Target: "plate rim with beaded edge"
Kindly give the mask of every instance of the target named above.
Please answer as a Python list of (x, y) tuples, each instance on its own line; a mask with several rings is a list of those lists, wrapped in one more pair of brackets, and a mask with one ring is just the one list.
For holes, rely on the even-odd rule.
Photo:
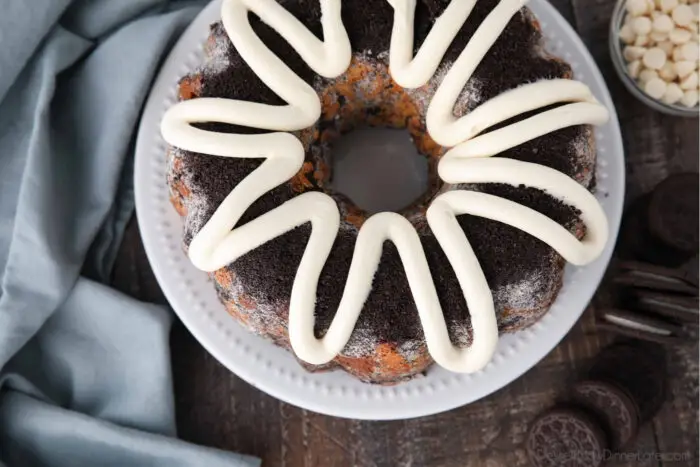
[(549, 52), (564, 59), (572, 65), (575, 77), (589, 86), (598, 99), (609, 109), (611, 117), (608, 123), (594, 129), (598, 151), (596, 198), (601, 202), (610, 223), (610, 239), (599, 259), (584, 267), (566, 266), (563, 288), (548, 313), (531, 327), (513, 334), (502, 335), (492, 361), (482, 370), (473, 374), (455, 374), (432, 364), (424, 376), (393, 386), (382, 386), (363, 383), (341, 370), (322, 373), (310, 373), (303, 369), (291, 353), (248, 331), (229, 315), (218, 299), (213, 285), (205, 274), (192, 266), (181, 247), (182, 221), (170, 203), (166, 181), (166, 144), (160, 135), (160, 121), (166, 109), (176, 101), (177, 81), (201, 62), (210, 24), (220, 19), (221, 0), (214, 0), (206, 6), (183, 34), (162, 66), (150, 92), (140, 124), (135, 157), (135, 201), (140, 230), (146, 252), (157, 279), (171, 306), (189, 330), (210, 354), (231, 371), (255, 387), (285, 402), (316, 412), (339, 417), (372, 420), (406, 419), (439, 413), (473, 402), (505, 386), (523, 374), (548, 354), (576, 323), (592, 297), (611, 258), (621, 218), (624, 194), (624, 159), (622, 139), (614, 106), (601, 73), (578, 35), (560, 14), (545, 0), (531, 0), (529, 6), (541, 24)]

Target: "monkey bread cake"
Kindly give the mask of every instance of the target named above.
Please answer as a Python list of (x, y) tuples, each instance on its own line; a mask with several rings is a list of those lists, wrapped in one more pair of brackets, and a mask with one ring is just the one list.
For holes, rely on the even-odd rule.
[[(501, 333), (518, 331), (536, 322), (550, 307), (561, 287), (565, 261), (582, 266), (599, 256), (608, 238), (606, 217), (593, 195), (596, 158), (592, 126), (606, 122), (608, 113), (585, 85), (573, 79), (571, 66), (546, 51), (537, 19), (519, 0), (223, 0), (220, 22), (212, 24), (204, 64), (179, 80), (179, 102), (166, 112), (160, 128), (169, 145), (168, 176), (172, 203), (184, 220), (183, 243), (194, 266), (209, 273), (220, 299), (232, 317), (253, 332), (291, 351), (309, 371), (340, 367), (363, 381), (388, 384), (408, 379), (436, 363), (454, 372), (476, 372), (490, 361)], [(360, 126), (404, 129), (427, 164), (429, 184), (424, 194), (399, 212), (369, 213), (333, 188), (333, 144)]]

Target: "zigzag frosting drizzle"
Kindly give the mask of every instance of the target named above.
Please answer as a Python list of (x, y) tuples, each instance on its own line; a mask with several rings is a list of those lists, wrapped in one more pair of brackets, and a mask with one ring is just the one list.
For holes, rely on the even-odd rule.
[[(457, 348), (451, 343), (430, 270), (418, 234), (406, 218), (391, 212), (376, 213), (360, 227), (347, 280), (335, 318), (322, 339), (313, 336), (317, 282), (340, 227), (339, 209), (331, 197), (318, 191), (301, 194), (243, 226), (234, 228), (247, 208), (262, 195), (293, 177), (304, 163), (304, 147), (290, 132), (313, 126), (322, 113), (318, 94), (265, 46), (248, 23), (248, 12), (253, 12), (288, 41), (315, 72), (330, 79), (344, 73), (351, 61), (351, 46), (341, 19), (341, 0), (321, 0), (323, 43), (274, 0), (223, 0), (222, 22), (237, 51), (262, 81), (289, 104), (280, 106), (216, 98), (201, 98), (181, 102), (169, 109), (162, 120), (162, 135), (167, 142), (184, 150), (224, 157), (265, 159), (262, 164), (233, 189), (190, 243), (189, 256), (196, 267), (206, 271), (217, 270), (264, 243), (310, 221), (312, 231), (293, 284), (289, 313), (289, 339), (298, 357), (312, 364), (324, 364), (338, 355), (349, 340), (372, 285), (386, 239), (394, 243), (402, 261), (432, 358), (440, 365), (455, 372), (474, 372), (487, 365), (497, 345), (498, 331), (492, 296), (481, 267), (455, 216), (469, 214), (507, 223), (542, 240), (575, 265), (586, 264), (602, 252), (608, 236), (607, 220), (599, 204), (588, 190), (566, 175), (541, 165), (491, 156), (558, 129), (579, 124), (603, 124), (609, 115), (583, 83), (561, 79), (534, 82), (504, 93), (457, 120), (452, 112), (457, 98), (477, 66), (525, 0), (502, 0), (483, 22), (442, 81), (427, 111), (429, 135), (442, 146), (452, 147), (439, 163), (438, 174), (447, 183), (503, 183), (536, 187), (579, 209), (587, 230), (582, 242), (554, 221), (529, 208), (492, 195), (458, 189), (439, 195), (427, 210), (427, 221), (455, 272), (470, 311), (474, 343), (468, 348)], [(452, 1), (436, 22), (417, 54), (413, 57), (413, 29), (416, 0), (388, 0), (395, 10), (390, 52), (390, 71), (397, 84), (411, 88), (422, 86), (433, 76), (449, 46), (478, 0)], [(260, 135), (225, 134), (199, 130), (190, 124), (200, 122), (218, 122), (276, 131)], [(483, 130), (523, 113), (558, 103), (569, 103), (481, 136)]]

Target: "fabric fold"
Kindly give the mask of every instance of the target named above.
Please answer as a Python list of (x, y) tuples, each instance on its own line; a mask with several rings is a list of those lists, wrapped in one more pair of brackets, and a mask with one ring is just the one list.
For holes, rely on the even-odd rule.
[(250, 456), (241, 456), (214, 449), (185, 444), (172, 438), (147, 433), (111, 424), (98, 419), (62, 409), (19, 393), (12, 393), (4, 396), (0, 401), (0, 422), (11, 420), (0, 429), (0, 445), (13, 445), (13, 452), (3, 460), (11, 466), (86, 467), (163, 466), (173, 467), (208, 466), (246, 467), (260, 463)]
[(163, 307), (140, 302), (108, 287), (109, 277), (126, 224), (133, 213), (133, 147), (141, 111), (160, 62), (206, 1), (172, 2), (165, 0), (7, 0), (0, 15), (0, 252), (0, 466), (259, 466), (258, 459), (181, 442), (176, 436), (169, 343), (172, 313)]

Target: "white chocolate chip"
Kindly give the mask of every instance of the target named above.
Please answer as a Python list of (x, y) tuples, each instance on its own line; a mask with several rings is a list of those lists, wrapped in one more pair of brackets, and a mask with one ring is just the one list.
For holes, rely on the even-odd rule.
[(648, 11), (648, 4), (646, 0), (628, 0), (626, 6), (629, 13), (633, 16), (640, 16), (644, 14)]
[(690, 108), (695, 107), (698, 103), (698, 90), (690, 90), (686, 91), (680, 101), (683, 105)]
[(644, 65), (648, 68), (656, 70), (662, 68), (666, 61), (666, 54), (661, 48), (655, 47), (645, 51), (642, 60)]
[(659, 78), (657, 71), (648, 69), (643, 69), (639, 74), (639, 80), (641, 83), (645, 83), (653, 79)]
[(665, 41), (668, 39), (668, 34), (666, 33), (652, 31), (649, 36), (649, 37), (652, 42), (653, 43), (657, 43)]
[(674, 68), (679, 78), (683, 79), (692, 73), (695, 69), (695, 63), (688, 61), (679, 61), (674, 63)]
[(663, 96), (662, 97), (662, 101), (667, 104), (674, 104), (680, 101), (684, 94), (683, 90), (675, 83), (669, 83)]
[(700, 60), (700, 45), (696, 42), (689, 42), (681, 46), (681, 52), (684, 59), (690, 61), (694, 62)]
[(645, 83), (644, 87), (644, 91), (650, 96), (655, 99), (659, 99), (663, 97), (666, 91), (667, 85), (664, 81), (659, 78), (654, 78)]
[(674, 27), (674, 23), (672, 19), (668, 15), (662, 14), (655, 19), (654, 19), (652, 27), (655, 32), (669, 33)]
[(698, 21), (700, 14), (700, 4), (696, 3), (689, 5), (689, 7), (691, 10), (693, 14), (693, 20)]
[(646, 49), (642, 47), (630, 46), (624, 47), (623, 54), (624, 58), (629, 62), (640, 59), (645, 55)]
[(680, 87), (684, 90), (697, 90), (698, 86), (698, 72), (693, 72), (681, 81)]
[(698, 97), (700, 50), (698, 43), (698, 7), (700, 0), (625, 0), (628, 13), (624, 15), (623, 23), (619, 31), (619, 39), (623, 45), (622, 54), (626, 63), (626, 71), (650, 97), (668, 104), (682, 103), (691, 107), (697, 105)]
[(649, 37), (645, 35), (641, 35), (637, 36), (634, 42), (635, 47), (636, 46), (645, 46), (649, 44)]
[(619, 36), (622, 41), (627, 44), (631, 44), (634, 43), (636, 36), (631, 26), (632, 25), (625, 25), (620, 28)]
[(661, 49), (665, 52), (667, 56), (671, 56), (672, 53), (674, 48), (674, 44), (669, 41), (665, 41), (658, 44), (657, 43), (657, 47)]
[(668, 13), (672, 11), (678, 4), (678, 0), (660, 0), (660, 6), (662, 11), (666, 13)]
[(640, 60), (637, 60), (630, 62), (627, 67), (628, 74), (634, 79), (638, 79), (641, 69), (642, 69), (642, 65)]
[(662, 68), (658, 72), (660, 77), (665, 81), (669, 83), (676, 79), (677, 75), (675, 68), (673, 63), (667, 61)]
[(680, 46), (678, 46), (673, 50), (672, 57), (673, 61), (676, 62), (683, 61), (683, 54), (682, 50)]
[(647, 35), (651, 32), (652, 28), (652, 23), (649, 18), (644, 16), (636, 17), (632, 24), (634, 32), (639, 35)]
[(693, 12), (688, 5), (678, 5), (673, 9), (672, 14), (673, 21), (680, 26), (687, 26), (692, 22), (694, 17)]
[(691, 32), (685, 29), (679, 28), (674, 28), (669, 34), (669, 39), (675, 44), (683, 44), (688, 42), (692, 37)]

